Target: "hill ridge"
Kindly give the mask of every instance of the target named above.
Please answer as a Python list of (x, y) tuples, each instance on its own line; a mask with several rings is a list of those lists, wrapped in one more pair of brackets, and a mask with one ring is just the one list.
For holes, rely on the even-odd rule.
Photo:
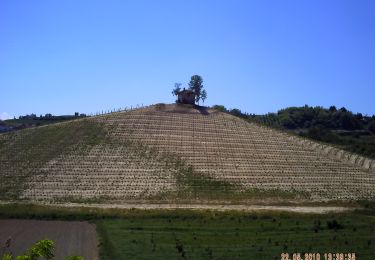
[(0, 135), (0, 172), (3, 182), (0, 186), (3, 199), (20, 198), (29, 200), (84, 201), (118, 200), (201, 201), (205, 199), (236, 200), (244, 201), (255, 198), (331, 200), (340, 199), (370, 199), (375, 197), (374, 160), (346, 152), (337, 148), (307, 140), (267, 127), (248, 122), (240, 118), (208, 108), (179, 105), (157, 104), (145, 107), (87, 118)]

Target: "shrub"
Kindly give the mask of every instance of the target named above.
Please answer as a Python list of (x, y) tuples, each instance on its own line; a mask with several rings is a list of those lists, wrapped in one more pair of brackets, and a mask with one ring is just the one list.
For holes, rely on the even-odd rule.
[[(53, 253), (54, 249), (55, 246), (53, 241), (48, 239), (38, 241), (33, 245), (22, 255), (16, 257), (16, 260), (35, 260), (42, 259), (49, 260), (53, 259), (54, 255)], [(1, 260), (14, 260), (14, 258), (12, 254), (8, 253), (3, 253), (2, 257), (1, 255)], [(65, 258), (67, 259), (65, 260), (84, 260), (84, 258), (80, 256), (69, 256)], [(5, 246), (4, 245), (4, 250), (10, 246), (10, 239), (8, 239)]]
[(327, 225), (328, 229), (335, 229), (333, 230), (341, 229), (344, 227), (335, 220), (331, 220), (333, 221), (327, 221)]

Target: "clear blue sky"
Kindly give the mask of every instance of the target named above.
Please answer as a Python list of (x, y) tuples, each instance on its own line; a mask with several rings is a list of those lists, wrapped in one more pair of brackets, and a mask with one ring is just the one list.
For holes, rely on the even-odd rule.
[(198, 74), (203, 77), (208, 96), (205, 105), (222, 104), (229, 108), (238, 108), (245, 112), (257, 114), (271, 112), (290, 106), (313, 105), (345, 107), (355, 112), (375, 115), (375, 1), (316, 0), (306, 1), (237, 0), (209, 1), (172, 0), (94, 1), (71, 0), (57, 1), (1, 0), (0, 5), (0, 113), (2, 117), (33, 113), (71, 114), (75, 112), (88, 113), (139, 104), (170, 103), (175, 102), (171, 92), (175, 82), (187, 84), (191, 75)]

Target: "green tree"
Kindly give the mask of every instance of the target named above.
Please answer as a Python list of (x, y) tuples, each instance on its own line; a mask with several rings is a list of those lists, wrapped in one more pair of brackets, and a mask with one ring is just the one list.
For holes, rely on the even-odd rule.
[(232, 109), (228, 112), (231, 114), (235, 116), (242, 117), (240, 116), (244, 116), (243, 115), (240, 109), (235, 108), (233, 109)]
[(222, 112), (227, 112), (227, 108), (226, 110), (225, 106), (221, 105), (215, 105), (211, 108), (218, 110)]
[[(22, 255), (16, 257), (16, 260), (37, 260), (41, 257), (42, 257), (47, 260), (52, 259), (54, 256), (53, 252), (54, 248), (54, 242), (51, 240), (45, 239), (37, 242), (33, 245)], [(1, 258), (3, 260), (12, 260), (14, 259), (12, 255), (8, 253), (4, 254), (4, 252)], [(10, 239), (8, 239), (4, 248), (9, 248), (10, 244)]]
[(2, 256), (2, 260), (13, 260), (13, 256), (10, 254), (5, 254)]
[(193, 91), (195, 94), (195, 101), (199, 103), (200, 100), (204, 101), (207, 97), (207, 93), (206, 92), (203, 88), (203, 79), (201, 76), (197, 75), (193, 75), (190, 80), (189, 85), (189, 89)]
[(35, 260), (33, 259), (38, 259), (38, 257), (43, 257), (46, 259), (52, 259), (54, 256), (53, 252), (54, 248), (54, 242), (51, 240), (45, 239), (37, 242), (30, 248), (28, 254), (30, 255), (30, 259)]
[[(22, 255), (16, 257), (16, 260), (37, 260), (43, 258), (41, 259), (49, 260), (53, 258), (54, 256), (53, 252), (55, 246), (53, 241), (48, 239), (38, 241), (33, 245)], [(5, 253), (3, 251), (3, 255), (1, 256), (1, 260), (14, 260), (13, 254)], [(69, 256), (65, 258), (68, 260), (83, 260), (83, 257), (79, 256)], [(10, 239), (8, 239), (4, 248), (4, 249), (9, 248), (10, 244)]]
[(330, 112), (336, 112), (337, 110), (336, 106), (330, 106), (329, 109)]

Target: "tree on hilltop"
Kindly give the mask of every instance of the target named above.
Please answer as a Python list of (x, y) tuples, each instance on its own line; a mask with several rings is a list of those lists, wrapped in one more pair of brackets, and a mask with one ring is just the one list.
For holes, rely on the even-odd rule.
[(195, 94), (195, 99), (198, 104), (201, 99), (204, 103), (204, 101), (207, 97), (207, 92), (202, 88), (204, 88), (203, 83), (203, 79), (201, 76), (197, 75), (193, 75), (190, 80), (189, 85), (189, 89), (193, 91)]
[[(203, 89), (203, 80), (201, 76), (197, 75), (193, 75), (190, 80), (188, 84), (188, 90), (193, 92), (195, 96), (195, 101), (197, 104), (201, 100), (204, 102), (207, 98), (207, 94), (206, 90)], [(182, 83), (175, 83), (174, 89), (172, 90), (172, 94), (176, 96), (178, 96), (180, 92), (185, 91), (185, 87), (182, 91), (181, 88)]]

